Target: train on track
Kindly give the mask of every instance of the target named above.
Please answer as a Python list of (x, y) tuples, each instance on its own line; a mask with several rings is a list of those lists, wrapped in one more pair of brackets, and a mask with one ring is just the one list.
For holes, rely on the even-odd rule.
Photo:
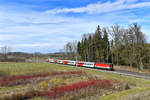
[(46, 59), (46, 62), (60, 64), (69, 65), (83, 67), (92, 68), (101, 69), (114, 70), (113, 65), (114, 64), (108, 63), (102, 63), (88, 62), (80, 61), (66, 60), (50, 59)]

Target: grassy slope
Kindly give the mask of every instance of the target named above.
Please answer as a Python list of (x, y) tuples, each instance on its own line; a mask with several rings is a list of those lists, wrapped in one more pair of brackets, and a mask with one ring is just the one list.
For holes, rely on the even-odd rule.
[[(6, 76), (28, 74), (43, 73), (55, 71), (73, 70), (83, 70), (89, 73), (89, 74), (93, 74), (99, 76), (103, 77), (101, 78), (113, 79), (117, 79), (124, 82), (136, 83), (137, 87), (129, 90), (124, 91), (117, 93), (117, 92), (106, 96), (100, 97), (99, 100), (116, 100), (116, 99), (125, 97), (130, 94), (138, 93), (146, 91), (150, 91), (150, 88), (147, 87), (150, 87), (150, 81), (148, 80), (142, 79), (131, 77), (124, 76), (115, 74), (108, 73), (106, 72), (102, 72), (99, 70), (91, 70), (78, 67), (77, 68), (73, 67), (71, 67), (63, 65), (54, 64), (44, 63), (0, 63), (0, 76)], [(39, 98), (35, 98), (31, 100), (44, 100), (40, 98)], [(3, 89), (0, 89), (0, 91), (3, 91)], [(11, 89), (13, 88), (7, 88), (9, 89), (7, 90)], [(12, 87), (14, 88), (16, 87)]]
[(53, 64), (50, 65), (49, 63), (0, 63), (0, 73), (4, 76), (19, 75), (21, 75), (28, 74), (26, 75), (31, 74), (42, 73), (46, 73), (55, 71), (68, 70), (74, 70), (76, 69), (72, 69), (64, 68), (65, 67), (61, 68), (59, 65)]

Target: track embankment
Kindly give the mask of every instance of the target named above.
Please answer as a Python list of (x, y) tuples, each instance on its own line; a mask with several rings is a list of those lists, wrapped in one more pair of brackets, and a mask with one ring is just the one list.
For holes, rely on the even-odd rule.
[[(133, 72), (129, 71), (121, 70), (116, 70), (112, 71), (106, 70), (96, 69), (86, 68), (88, 69), (95, 70), (99, 70), (105, 72), (117, 74), (126, 76), (130, 76), (140, 78), (146, 79), (150, 80), (150, 74), (144, 73)], [(71, 66), (69, 65), (63, 65), (66, 66)], [(86, 67), (81, 67), (84, 68)], [(81, 68), (80, 66), (79, 68)]]
[(133, 72), (121, 70), (115, 70), (113, 71), (109, 71), (107, 72), (118, 74), (127, 76), (131, 76), (139, 78), (149, 79), (150, 81), (150, 74), (143, 73)]

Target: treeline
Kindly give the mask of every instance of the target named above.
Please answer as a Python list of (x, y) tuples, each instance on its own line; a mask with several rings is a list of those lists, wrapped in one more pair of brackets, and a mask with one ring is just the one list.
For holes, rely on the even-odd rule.
[(77, 49), (76, 51), (78, 55), (79, 55), (78, 60), (86, 61), (99, 62), (109, 63), (113, 63), (116, 65), (126, 65), (142, 69), (150, 68), (150, 46), (147, 42), (144, 34), (141, 30), (141, 27), (136, 23), (135, 23), (126, 28), (122, 27), (119, 25), (114, 25), (108, 28), (109, 27), (103, 27), (98, 26), (95, 32), (95, 33), (84, 34), (82, 37), (82, 40), (77, 43)]
[(111, 59), (109, 59), (110, 47), (108, 36), (108, 32), (106, 28), (101, 29), (100, 26), (98, 26), (96, 32), (94, 33), (88, 34), (84, 34), (82, 37), (82, 39), (79, 43), (78, 41), (77, 47), (77, 51), (81, 58), (81, 60), (86, 61), (102, 62), (111, 62)]

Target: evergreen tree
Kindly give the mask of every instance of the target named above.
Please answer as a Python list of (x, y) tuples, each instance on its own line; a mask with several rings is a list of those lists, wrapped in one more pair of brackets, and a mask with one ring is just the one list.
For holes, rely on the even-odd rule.
[(103, 38), (103, 57), (104, 55), (103, 59), (104, 57), (104, 62), (108, 62), (109, 56), (109, 49), (110, 51), (109, 44), (108, 33), (105, 27), (103, 30), (103, 35), (104, 33)]
[(103, 43), (102, 38), (102, 34), (99, 24), (97, 28), (97, 29), (94, 35), (94, 43), (96, 55), (95, 54), (96, 58), (97, 63), (98, 62), (102, 62), (103, 60), (103, 53), (102, 55), (103, 52), (102, 47), (103, 49), (102, 44), (103, 44), (102, 41)]
[(81, 45), (80, 40), (77, 44), (77, 52), (81, 57), (82, 52), (81, 49)]
[[(145, 35), (141, 32), (141, 28), (137, 23), (133, 23), (135, 24), (130, 25), (130, 27), (126, 29), (119, 26), (120, 25), (115, 25), (110, 28), (112, 29), (103, 28), (102, 31), (99, 25), (98, 26), (94, 34), (84, 34), (82, 37), (82, 38), (81, 42), (78, 42), (77, 49), (82, 61), (102, 62), (113, 63), (117, 65), (127, 65), (141, 69), (141, 70), (145, 68), (150, 68), (150, 45), (146, 42)], [(109, 39), (109, 33), (111, 36), (110, 42)]]

